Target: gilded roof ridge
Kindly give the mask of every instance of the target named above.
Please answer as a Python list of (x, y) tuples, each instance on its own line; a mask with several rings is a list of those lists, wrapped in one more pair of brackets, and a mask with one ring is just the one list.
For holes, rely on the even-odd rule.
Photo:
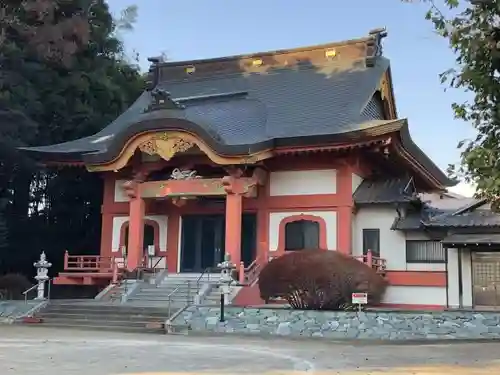
[(291, 53), (311, 51), (325, 48), (329, 48), (373, 41), (380, 42), (380, 40), (387, 36), (386, 28), (378, 28), (370, 31), (368, 36), (364, 37), (335, 42), (324, 43), (313, 45), (291, 48), (240, 54), (228, 56), (224, 56), (209, 58), (195, 59), (175, 61), (161, 61), (161, 58), (157, 57), (153, 57), (147, 58), (151, 63), (159, 67), (170, 66), (180, 66), (198, 63), (208, 63), (249, 58), (272, 56)]

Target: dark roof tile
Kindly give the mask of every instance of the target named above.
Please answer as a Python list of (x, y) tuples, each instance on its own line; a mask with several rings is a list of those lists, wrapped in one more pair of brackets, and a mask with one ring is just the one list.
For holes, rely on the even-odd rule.
[(414, 199), (413, 194), (413, 190), (410, 177), (404, 177), (402, 178), (398, 178), (379, 180), (373, 180), (365, 179), (357, 188), (353, 195), (354, 202), (359, 205), (366, 204), (377, 204), (400, 203), (409, 202)]
[(474, 234), (458, 233), (456, 234), (452, 234), (446, 237), (442, 240), (442, 244), (446, 247), (450, 247), (464, 245), (481, 245), (500, 244), (500, 234), (488, 233), (490, 234)]

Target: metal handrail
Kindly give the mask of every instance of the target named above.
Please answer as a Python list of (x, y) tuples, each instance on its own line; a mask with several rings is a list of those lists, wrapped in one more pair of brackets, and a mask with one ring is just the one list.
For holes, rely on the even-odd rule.
[[(148, 262), (149, 260), (153, 260), (146, 256), (143, 259), (143, 265), (136, 268), (139, 269), (152, 269), (154, 274), (156, 274), (156, 266), (164, 259), (166, 259), (166, 256), (159, 256), (158, 259), (154, 265), (153, 265), (152, 261), (149, 265)], [(167, 264), (165, 262), (165, 268), (167, 268)]]
[[(46, 280), (47, 284), (47, 300), (51, 300), (51, 296), (52, 282), (54, 278), (50, 278)], [(35, 284), (23, 292), (21, 293), (24, 295), (25, 303), (26, 305), (28, 301), (28, 294), (33, 290), (35, 290), (38, 286), (38, 284)]]
[(52, 284), (54, 278), (49, 278), (47, 281), (48, 285), (47, 283), (47, 300), (49, 301), (51, 300), (51, 296)]
[(203, 271), (197, 279), (196, 283), (197, 289), (197, 293), (198, 291), (199, 293), (201, 280), (206, 273), (207, 276), (207, 282), (210, 282), (210, 272), (206, 272), (208, 271), (212, 271), (213, 267), (208, 267), (203, 270)]
[(168, 316), (171, 316), (171, 309), (172, 297), (180, 288), (180, 286), (177, 286), (172, 292), (168, 294), (167, 298), (168, 302), (167, 310), (168, 312)]
[[(157, 265), (161, 262), (161, 260), (165, 258), (166, 260), (166, 256), (159, 256), (161, 257), (157, 257), (159, 258), (153, 266), (152, 265), (153, 270), (155, 270)], [(165, 263), (165, 268), (167, 268), (167, 263)]]
[[(172, 297), (180, 290), (181, 286), (180, 284), (179, 286), (174, 289), (167, 297), (168, 299), (168, 303), (167, 310), (169, 318), (173, 317), (172, 316), (172, 311), (171, 307), (172, 301)], [(191, 287), (191, 282), (189, 279), (187, 282), (187, 294), (186, 301), (185, 305), (181, 308), (181, 310), (191, 305), (191, 290), (190, 285)]]
[(35, 284), (33, 285), (22, 293), (23, 294), (25, 299), (25, 303), (27, 304), (27, 299), (28, 293), (37, 288), (38, 286), (38, 284)]

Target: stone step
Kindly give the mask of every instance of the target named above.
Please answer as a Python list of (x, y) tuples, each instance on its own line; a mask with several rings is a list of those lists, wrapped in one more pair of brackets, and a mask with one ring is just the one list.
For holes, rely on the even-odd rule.
[(123, 305), (114, 305), (110, 304), (102, 305), (87, 305), (83, 304), (79, 305), (74, 305), (60, 304), (54, 305), (51, 303), (39, 313), (50, 311), (68, 312), (83, 311), (87, 313), (110, 314), (108, 313), (129, 314), (141, 314), (150, 315), (163, 314), (166, 309), (160, 306), (145, 306)]
[(136, 293), (129, 297), (139, 296), (162, 297), (162, 296), (166, 298), (169, 296), (172, 298), (184, 298), (196, 296), (198, 293), (194, 291), (181, 291), (174, 293), (167, 293), (159, 291), (155, 292), (147, 291), (141, 291)]
[(217, 295), (209, 295), (205, 296), (204, 300), (209, 300), (220, 301), (221, 297), (220, 298), (220, 294), (215, 294)]
[(170, 286), (179, 287), (195, 287), (203, 285), (203, 283), (198, 283), (194, 281), (186, 281), (168, 280), (164, 280), (156, 285), (160, 287)]
[[(192, 279), (196, 280), (199, 279), (202, 274), (203, 273), (169, 273), (166, 277), (166, 279)], [(220, 278), (220, 272), (214, 272), (210, 273), (204, 273), (202, 277), (202, 279), (207, 280), (208, 278), (212, 279), (216, 279)]]
[(171, 304), (182, 305), (188, 303), (193, 303), (194, 301), (194, 297), (190, 298), (191, 299), (183, 298), (177, 298), (179, 299), (170, 298), (163, 296), (155, 296), (151, 297), (145, 296), (134, 296), (128, 298), (127, 302), (142, 301), (148, 301), (162, 303), (166, 306), (169, 302), (170, 300)]
[(142, 288), (138, 291), (141, 292), (156, 292), (161, 291), (161, 292), (188, 291), (197, 291), (198, 289), (199, 288), (191, 287), (180, 287), (180, 288), (168, 286), (163, 286), (165, 287), (150, 287)]
[(92, 319), (121, 320), (125, 319), (126, 320), (161, 319), (168, 318), (169, 314), (168, 308), (167, 307), (163, 313), (149, 314), (133, 314), (110, 312), (105, 313), (92, 311), (90, 312), (84, 310), (66, 311), (44, 311), (35, 315), (38, 317), (43, 317), (41, 318), (50, 317), (66, 317), (78, 319), (80, 318), (85, 319)]
[(126, 332), (140, 332), (163, 333), (164, 322), (182, 306), (176, 306), (172, 303), (169, 308), (165, 306), (150, 307), (152, 306), (116, 305), (105, 303), (87, 301), (75, 301), (71, 303), (61, 301), (54, 303), (51, 302), (46, 308), (35, 314), (35, 317), (40, 319), (41, 323), (32, 325), (37, 326), (92, 330)]
[(160, 284), (178, 284), (176, 285), (183, 284), (189, 284), (193, 285), (209, 283), (218, 283), (219, 279), (219, 278), (210, 279), (210, 280), (206, 279), (206, 278), (201, 280), (195, 279), (170, 278), (168, 277), (164, 279), (163, 279)]
[(87, 319), (67, 317), (50, 317), (48, 318), (42, 318), (42, 323), (54, 323), (58, 324), (79, 326), (94, 325), (112, 327), (121, 327), (119, 326), (130, 327), (145, 328), (153, 323), (160, 325), (164, 323), (166, 319), (147, 320), (147, 319), (135, 321), (123, 320), (93, 319)]
[(138, 327), (126, 325), (122, 326), (109, 326), (95, 323), (91, 322), (90, 324), (81, 325), (77, 325), (72, 323), (59, 322), (55, 321), (49, 321), (41, 323), (29, 325), (31, 327), (52, 328), (76, 330), (93, 331), (119, 332), (124, 333), (143, 333), (162, 334), (166, 333), (163, 327), (159, 328), (156, 327), (152, 328), (145, 326)]

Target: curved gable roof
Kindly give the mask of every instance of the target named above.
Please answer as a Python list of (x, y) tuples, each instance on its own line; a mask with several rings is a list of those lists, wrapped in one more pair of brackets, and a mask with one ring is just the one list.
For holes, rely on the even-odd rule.
[[(385, 35), (384, 30), (376, 30), (367, 38), (298, 49), (216, 59), (171, 63), (155, 64), (152, 89), (168, 91), (172, 99), (183, 104), (183, 108), (145, 112), (153, 100), (151, 91), (145, 91), (132, 106), (100, 132), (92, 136), (56, 145), (28, 148), (27, 151), (42, 154), (46, 158), (67, 161), (81, 161), (104, 162), (115, 155), (119, 143), (126, 142), (125, 138), (144, 131), (170, 129), (194, 131), (218, 151), (225, 153), (271, 146), (278, 140), (305, 138), (347, 133), (360, 130), (360, 123), (367, 121), (362, 116), (362, 111), (378, 88), (382, 77), (389, 67), (389, 61), (381, 56), (381, 40)], [(186, 66), (197, 67), (195, 74), (186, 74)], [(258, 57), (263, 64), (255, 68), (251, 63)], [(327, 57), (328, 51), (334, 51), (335, 57)]]

